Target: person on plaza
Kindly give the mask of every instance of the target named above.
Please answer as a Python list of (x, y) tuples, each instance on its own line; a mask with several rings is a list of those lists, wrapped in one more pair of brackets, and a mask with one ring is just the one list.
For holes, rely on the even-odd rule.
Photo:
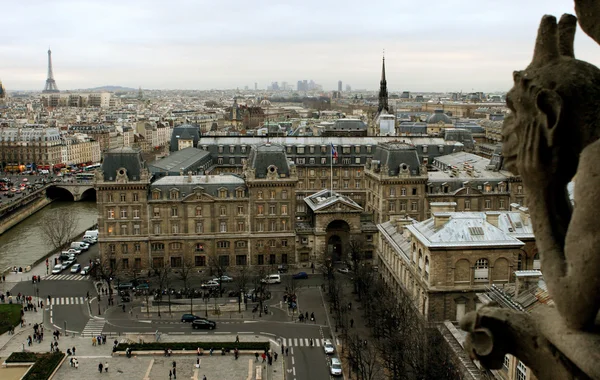
[(102, 373), (103, 369), (103, 364), (101, 363), (99, 363), (98, 368), (99, 372)]
[(77, 354), (76, 353), (76, 349), (73, 345), (72, 350), (73, 355)]
[(50, 346), (51, 349), (51, 352), (54, 352), (54, 346), (52, 341), (50, 344), (51, 348)]
[(172, 370), (170, 370), (169, 373), (169, 379), (171, 380), (172, 378)]
[(287, 346), (285, 350), (285, 355), (288, 356), (289, 356), (289, 349)]
[(207, 380), (207, 378), (204, 374), (203, 379), (203, 380)]
[(314, 323), (316, 323), (315, 316), (314, 317), (314, 313), (315, 312), (311, 313), (311, 321)]
[(235, 343), (239, 343), (240, 342), (239, 337), (239, 335), (236, 335), (236, 338)]
[(77, 358), (74, 358), (74, 363), (75, 369), (78, 369), (79, 365)]
[(107, 360), (104, 365), (105, 372), (109, 372), (108, 371), (109, 366)]
[(274, 356), (274, 360), (277, 361), (278, 357), (278, 355), (275, 351)]
[(305, 318), (303, 319), (308, 320), (309, 316), (307, 311), (305, 314)]
[(172, 370), (173, 372), (173, 379), (176, 380), (176, 369), (174, 366)]
[(92, 345), (95, 346), (96, 346), (97, 342), (97, 338), (96, 337), (92, 337)]
[(313, 339), (311, 337), (310, 339), (310, 346), (313, 347), (314, 343)]
[(201, 354), (201, 352), (200, 347), (197, 347), (197, 356), (200, 356)]
[(258, 363), (258, 361), (259, 353), (257, 352), (255, 352), (255, 358)]
[(281, 346), (281, 353), (283, 356), (284, 352), (284, 348), (285, 348), (283, 344)]
[(234, 349), (234, 354), (235, 360), (238, 360), (239, 352), (237, 348)]
[(71, 349), (68, 348), (67, 351), (67, 355), (71, 356), (72, 354)]
[(262, 363), (265, 363), (266, 361), (267, 356), (266, 355), (264, 352), (261, 356), (262, 356)]

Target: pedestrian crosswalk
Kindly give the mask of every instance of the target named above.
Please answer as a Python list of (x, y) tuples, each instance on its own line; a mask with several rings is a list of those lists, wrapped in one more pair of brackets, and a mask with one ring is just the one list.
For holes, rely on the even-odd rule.
[[(310, 347), (310, 338), (281, 338), (281, 343), (286, 347)], [(313, 338), (314, 346), (319, 347), (323, 346), (325, 339), (317, 338)], [(339, 339), (337, 339), (335, 344), (340, 345)]]
[(77, 273), (78, 274), (64, 274), (50, 275), (43, 277), (42, 276), (42, 280), (63, 280), (76, 281), (89, 280), (91, 276), (87, 275), (84, 276)]
[(51, 305), (76, 305), (85, 304), (86, 302), (85, 297), (79, 297), (75, 296), (77, 297), (59, 297), (51, 298), (50, 302), (48, 303)]
[(101, 334), (106, 322), (105, 321), (104, 319), (97, 319), (93, 318), (88, 321), (82, 332), (83, 337), (84, 336), (93, 336)]

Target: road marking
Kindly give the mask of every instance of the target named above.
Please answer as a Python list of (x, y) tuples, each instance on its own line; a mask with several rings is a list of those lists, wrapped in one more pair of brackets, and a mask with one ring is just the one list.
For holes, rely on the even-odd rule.
[(275, 334), (264, 332), (260, 332), (260, 334), (273, 336), (277, 336)]
[(292, 357), (292, 365), (295, 365), (295, 360), (293, 356)]
[(237, 332), (237, 334), (254, 334), (254, 332)]
[(321, 339), (315, 339), (316, 346), (319, 347), (321, 344)]
[(243, 323), (256, 323), (259, 321), (243, 321)]
[(193, 335), (208, 334), (207, 332), (192, 332)]
[(297, 346), (298, 346), (298, 342), (297, 338), (294, 338), (293, 342), (295, 343), (292, 345)]
[(151, 359), (147, 370), (144, 377), (144, 380), (148, 380), (150, 379), (149, 376), (150, 373), (154, 362), (154, 359)]
[(249, 359), (249, 363), (248, 376), (246, 380), (252, 380), (253, 378), (253, 363), (252, 359)]
[(213, 334), (233, 334), (230, 332), (216, 332)]
[(147, 323), (149, 324), (153, 322), (149, 320), (138, 320), (138, 322), (143, 323)]

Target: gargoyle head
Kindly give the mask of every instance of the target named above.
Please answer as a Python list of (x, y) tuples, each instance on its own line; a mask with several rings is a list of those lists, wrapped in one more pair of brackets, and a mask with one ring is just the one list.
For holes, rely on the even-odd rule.
[(600, 134), (596, 129), (598, 124), (598, 103), (600, 99), (600, 70), (592, 65), (574, 58), (573, 45), (577, 21), (574, 15), (563, 15), (557, 25), (555, 16), (544, 16), (540, 24), (532, 62), (525, 70), (513, 72), (514, 85), (507, 95), (507, 105), (511, 112), (505, 119), (502, 132), (503, 140), (503, 152), (506, 168), (515, 174), (523, 174), (530, 170), (534, 160), (537, 165), (547, 165), (560, 182), (569, 182), (574, 175), (577, 168), (578, 156), (582, 149)]

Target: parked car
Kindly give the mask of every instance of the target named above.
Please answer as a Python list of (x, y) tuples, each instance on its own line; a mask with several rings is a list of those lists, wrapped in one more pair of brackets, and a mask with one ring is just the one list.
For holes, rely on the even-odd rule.
[(211, 280), (207, 282), (202, 284), (201, 287), (202, 288), (215, 288), (220, 286), (218, 281)]
[(141, 283), (136, 286), (135, 285), (135, 290), (148, 290), (149, 288), (149, 284), (145, 283)]
[(335, 358), (331, 358), (330, 367), (330, 374), (333, 376), (342, 376), (342, 367), (340, 359), (333, 357)]
[(62, 264), (58, 264), (54, 266), (52, 270), (52, 274), (58, 274), (62, 272), (63, 268)]
[(90, 271), (90, 266), (85, 266), (80, 272), (81, 275), (87, 275)]
[(197, 319), (193, 321), (192, 322), (192, 328), (195, 329), (207, 329), (212, 330), (216, 328), (216, 322), (205, 319)]
[(67, 252), (65, 253), (70, 254), (80, 255), (82, 251), (80, 250), (82, 249), (69, 248), (71, 249), (67, 249), (69, 250), (63, 252), (63, 253)]
[(71, 269), (71, 273), (75, 274), (79, 273), (81, 269), (81, 265), (79, 264), (74, 264)]
[(213, 281), (220, 282), (218, 281), (225, 282), (233, 282), (233, 278), (229, 276), (225, 275), (224, 275), (219, 278), (213, 278), (212, 282)]
[(192, 314), (183, 314), (181, 318), (181, 322), (192, 322), (198, 319), (206, 319)]
[(332, 340), (326, 339), (328, 340), (325, 340), (323, 345), (324, 351), (327, 354), (332, 354), (335, 352), (335, 348), (331, 341)]
[(265, 278), (261, 279), (262, 284), (263, 283), (272, 284), (280, 284), (281, 282), (281, 278), (279, 274), (270, 274), (272, 275), (267, 275)]
[(131, 283), (121, 283), (117, 285), (116, 289), (119, 291), (129, 290), (133, 288), (133, 284)]
[(346, 268), (339, 268), (336, 270), (340, 273), (344, 274), (348, 274), (350, 272), (349, 268), (345, 267)]
[(308, 279), (308, 274), (305, 272), (300, 272), (295, 274), (291, 277), (294, 279)]
[(287, 265), (283, 264), (282, 264), (278, 266), (278, 273), (286, 273), (288, 272), (288, 268)]

